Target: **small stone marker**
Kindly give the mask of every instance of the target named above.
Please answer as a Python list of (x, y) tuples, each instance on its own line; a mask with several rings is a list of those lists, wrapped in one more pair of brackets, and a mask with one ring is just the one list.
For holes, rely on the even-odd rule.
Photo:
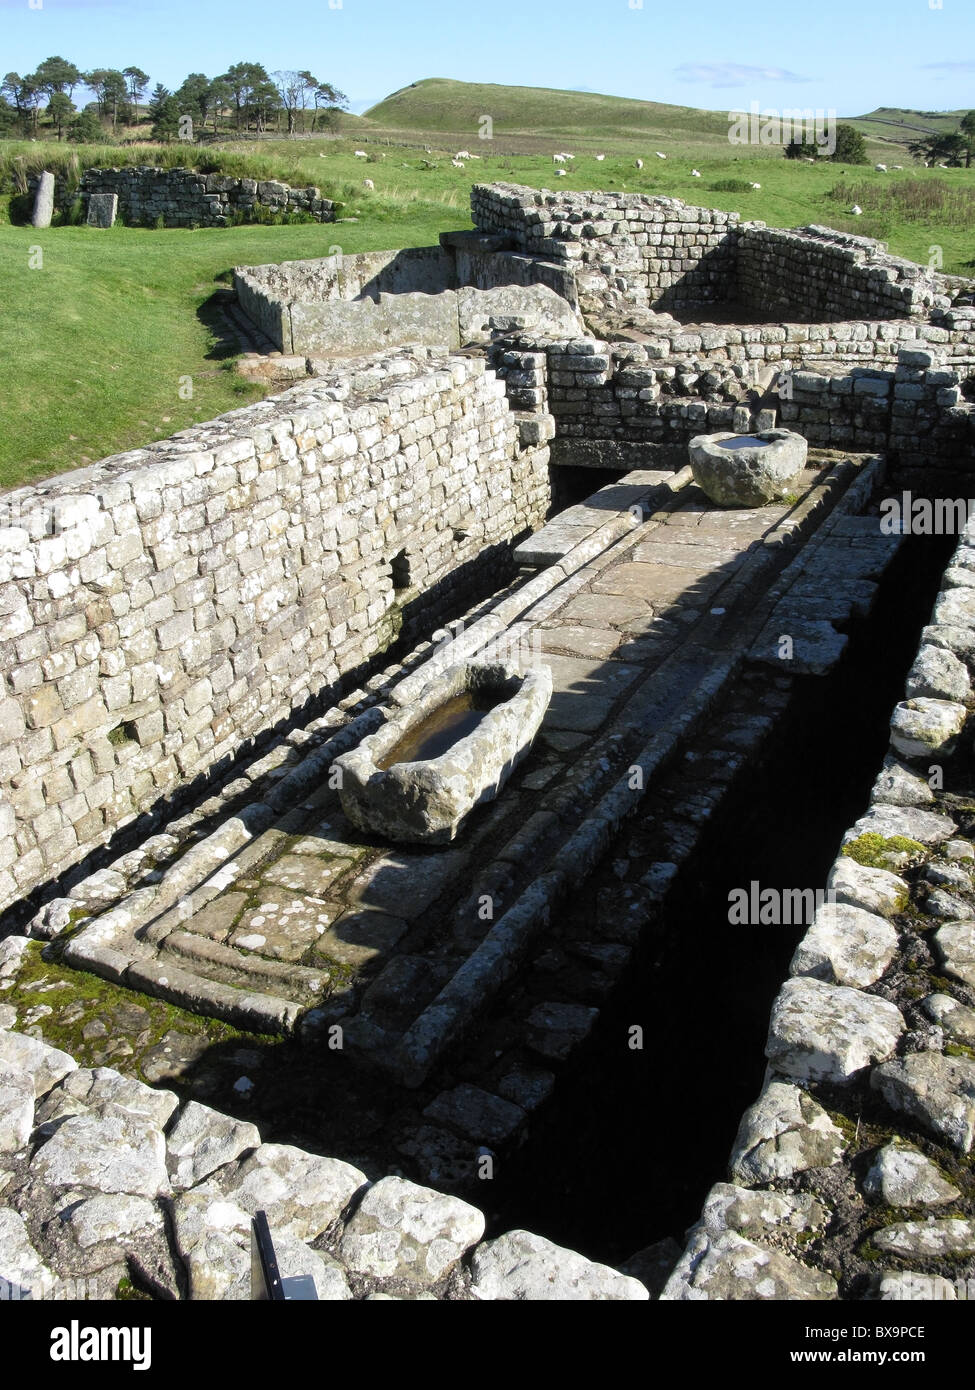
[(87, 226), (107, 229), (113, 226), (116, 218), (118, 205), (118, 195), (113, 193), (93, 193), (89, 195), (87, 218)]
[(55, 186), (55, 175), (49, 171), (42, 171), (37, 188), (32, 216), (32, 227), (39, 229), (49, 228), (51, 224), (54, 206)]

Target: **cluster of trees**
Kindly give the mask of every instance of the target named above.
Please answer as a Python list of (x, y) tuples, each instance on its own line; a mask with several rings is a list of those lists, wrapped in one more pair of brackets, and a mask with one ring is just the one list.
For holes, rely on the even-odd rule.
[(969, 111), (963, 117), (957, 131), (930, 135), (911, 142), (908, 147), (913, 157), (930, 165), (944, 164), (949, 167), (971, 167), (973, 154), (975, 150), (975, 111)]
[[(839, 123), (836, 127), (833, 140), (834, 148), (828, 157), (834, 162), (849, 164), (863, 164), (867, 162), (866, 142), (864, 136), (853, 126), (847, 123)], [(817, 159), (823, 155), (825, 146), (821, 147), (813, 141), (792, 140), (784, 148), (785, 157), (791, 159), (810, 158)]]
[[(949, 167), (971, 167), (975, 144), (975, 111), (969, 111), (961, 120), (958, 131), (925, 135), (909, 143), (907, 147), (914, 158), (929, 165), (943, 164)], [(830, 157), (834, 162), (848, 164), (866, 164), (868, 160), (865, 137), (851, 124), (839, 123), (835, 132), (835, 150)], [(785, 146), (785, 157), (792, 159), (819, 157), (823, 152), (813, 144), (795, 140)]]
[[(240, 62), (212, 79), (201, 73), (190, 74), (174, 93), (158, 83), (151, 95), (144, 118), (141, 107), (150, 86), (150, 76), (137, 66), (81, 72), (73, 63), (57, 56), (43, 60), (35, 72), (24, 76), (10, 71), (0, 82), (0, 134), (11, 134), (18, 128), (27, 136), (37, 137), (43, 114), (58, 137), (88, 143), (103, 141), (108, 126), (114, 135), (119, 125), (134, 125), (147, 118), (154, 140), (188, 139), (210, 127), (216, 135), (221, 121), (234, 131), (285, 129), (289, 135), (326, 127), (334, 122), (336, 112), (348, 105), (348, 98), (333, 85), (315, 78), (309, 71), (277, 71), (270, 75), (260, 63)], [(96, 99), (79, 110), (73, 98), (76, 89), (87, 88)]]

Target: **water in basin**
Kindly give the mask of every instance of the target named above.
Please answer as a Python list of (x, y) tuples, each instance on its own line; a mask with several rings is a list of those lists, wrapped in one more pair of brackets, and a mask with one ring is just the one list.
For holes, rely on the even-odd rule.
[(442, 756), (456, 743), (470, 734), (479, 726), (489, 711), (510, 697), (510, 691), (495, 689), (467, 690), (447, 700), (411, 729), (375, 766), (384, 771), (396, 763), (432, 760)]
[(720, 441), (720, 447), (729, 450), (735, 450), (747, 447), (764, 446), (771, 442), (756, 436), (745, 435), (747, 436), (739, 436)]

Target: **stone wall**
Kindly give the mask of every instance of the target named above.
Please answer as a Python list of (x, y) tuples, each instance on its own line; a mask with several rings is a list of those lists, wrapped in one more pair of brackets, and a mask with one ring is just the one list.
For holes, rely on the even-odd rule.
[(899, 351), (896, 366), (854, 368), (848, 372), (804, 370), (791, 373), (779, 410), (781, 423), (802, 433), (811, 443), (825, 447), (884, 451), (897, 471), (920, 470), (922, 475), (937, 470), (969, 474), (975, 457), (975, 406), (962, 398), (960, 373), (949, 368), (936, 352), (928, 349), (904, 347)]
[(742, 226), (737, 246), (737, 297), (745, 304), (770, 315), (800, 313), (805, 319), (886, 319), (926, 317), (933, 307), (947, 308), (950, 303), (935, 273), (906, 260), (889, 256), (879, 242), (815, 226), (787, 231), (755, 223)]
[[(469, 1202), (393, 1175), (373, 1181), (352, 1164), (286, 1144), (264, 1142), (256, 1125), (103, 1067), (82, 1067), (69, 1054), (25, 1033), (7, 1031), (14, 1009), (0, 1004), (0, 1151), (5, 1169), (0, 1198), (0, 1300), (114, 1300), (123, 1279), (163, 1300), (247, 1301), (251, 1299), (250, 1223), (258, 1210), (266, 1211), (282, 1278), (310, 1277), (320, 1301), (383, 1299), (648, 1301), (651, 1292), (640, 1280), (519, 1229), (485, 1240), (486, 1216)], [(0, 943), (0, 988), (10, 987), (30, 943), (13, 936)]]
[(524, 253), (567, 265), (579, 274), (591, 271), (611, 282), (622, 276), (635, 300), (659, 308), (731, 299), (735, 275), (738, 214), (688, 206), (678, 200), (641, 194), (537, 191), (517, 184), (474, 185), (471, 196), (472, 219), (479, 230), (508, 237)]
[[(681, 332), (651, 343), (609, 343), (593, 338), (536, 341), (532, 353), (528, 338), (518, 337), (516, 353), (501, 339), (491, 355), (506, 383), (512, 407), (554, 421), (552, 463), (620, 468), (646, 466), (641, 453), (651, 446), (654, 466), (683, 467), (692, 435), (726, 429), (770, 428), (776, 422), (798, 430), (817, 446), (885, 453), (898, 472), (917, 470), (931, 479), (967, 473), (975, 460), (975, 406), (962, 394), (971, 348), (970, 335), (952, 332), (955, 342), (930, 341), (950, 335), (927, 325), (786, 325)], [(860, 328), (889, 329), (886, 334), (856, 331)]]
[(952, 769), (952, 755), (971, 714), (975, 611), (969, 577), (975, 564), (975, 523), (969, 521), (958, 542), (907, 681), (904, 700), (892, 712), (890, 746), (864, 814), (847, 832), (826, 884), (831, 893), (795, 951), (788, 978), (773, 1004), (766, 1048), (768, 1067), (761, 1095), (743, 1116), (729, 1161), (729, 1182), (714, 1187), (661, 1298), (675, 1301), (836, 1298), (835, 1270), (842, 1269), (848, 1282), (844, 1297), (902, 1300), (970, 1299), (975, 1288), (975, 1222), (971, 1218), (971, 1154), (975, 1140), (975, 989), (973, 913), (975, 852), (969, 815), (931, 774), (937, 766), (948, 787), (967, 781), (967, 767)]
[(5, 688), (0, 707), (0, 907), (60, 874), (152, 803), (227, 759), (243, 743), (349, 676), (392, 641), (405, 618), (407, 633), (432, 623), (477, 588), (499, 584), (511, 567), (510, 543), (543, 520), (549, 501), (548, 448), (522, 448), (519, 424), (504, 398), (504, 386), (481, 360), (422, 353), (360, 364), (153, 445), (7, 496), (0, 537), (0, 656)]
[(139, 167), (90, 169), (84, 172), (77, 192), (69, 190), (63, 179), (56, 182), (56, 204), (63, 212), (79, 197), (86, 212), (90, 194), (118, 194), (118, 218), (130, 225), (154, 224), (162, 216), (165, 226), (224, 226), (239, 217), (246, 221), (255, 221), (260, 210), (276, 213), (306, 213), (319, 222), (335, 221), (335, 206), (314, 187), (296, 189), (280, 182), (238, 178), (216, 173), (203, 174), (190, 168)]
[(535, 325), (538, 330), (580, 330), (573, 278), (564, 274), (558, 265), (494, 250), (495, 239), (464, 233), (447, 233), (440, 246), (346, 256), (339, 253), (315, 260), (236, 268), (235, 285), (239, 303), (249, 318), (285, 353), (345, 357), (365, 354), (406, 343), (455, 348), (479, 338), (485, 319), (501, 317)]

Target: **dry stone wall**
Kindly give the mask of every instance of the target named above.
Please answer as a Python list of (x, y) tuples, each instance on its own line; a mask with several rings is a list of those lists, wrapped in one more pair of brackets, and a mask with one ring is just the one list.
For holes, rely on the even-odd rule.
[(577, 275), (594, 271), (618, 289), (626, 288), (636, 301), (659, 308), (730, 299), (734, 283), (738, 214), (688, 206), (675, 199), (623, 193), (555, 193), (504, 183), (474, 186), (471, 196), (472, 220), (480, 230), (505, 236), (527, 254), (571, 266)]
[(5, 687), (0, 705), (0, 907), (54, 878), (161, 797), (226, 760), (240, 745), (354, 672), (391, 642), (405, 620), (407, 634), (448, 613), (477, 587), (499, 584), (511, 566), (510, 544), (542, 521), (549, 503), (548, 448), (524, 448), (501, 381), (479, 360), (420, 352), (363, 363), (158, 443), (53, 481), (7, 494), (0, 538), (0, 659)]
[(56, 203), (63, 212), (79, 197), (86, 213), (91, 195), (118, 195), (118, 216), (129, 225), (155, 224), (160, 216), (166, 226), (223, 226), (238, 218), (255, 221), (262, 210), (274, 213), (305, 213), (321, 223), (335, 221), (335, 206), (315, 187), (293, 188), (284, 183), (232, 177), (217, 173), (203, 174), (193, 169), (142, 166), (125, 168), (92, 168), (85, 171), (77, 191), (70, 190), (63, 179), (57, 180)]
[(743, 303), (767, 313), (800, 313), (807, 319), (884, 319), (925, 317), (935, 307), (947, 308), (951, 299), (942, 292), (937, 274), (909, 261), (887, 255), (880, 243), (817, 226), (788, 231), (756, 223), (743, 225), (737, 247), (737, 295)]

